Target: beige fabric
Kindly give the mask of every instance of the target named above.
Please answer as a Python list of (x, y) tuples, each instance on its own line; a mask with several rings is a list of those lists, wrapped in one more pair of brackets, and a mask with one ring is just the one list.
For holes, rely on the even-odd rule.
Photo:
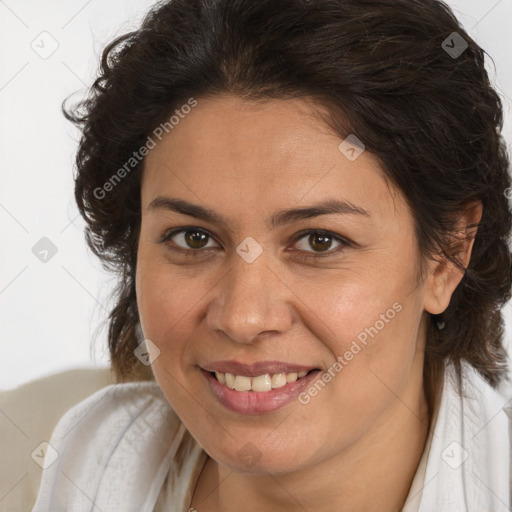
[[(33, 381), (12, 390), (0, 391), (0, 512), (29, 512), (35, 502), (40, 483), (42, 469), (34, 460), (31, 455), (41, 442), (49, 441), (52, 431), (63, 414), (74, 405), (103, 387), (113, 383), (110, 369), (76, 369), (53, 375)], [(42, 460), (40, 448), (33, 456), (38, 460)]]

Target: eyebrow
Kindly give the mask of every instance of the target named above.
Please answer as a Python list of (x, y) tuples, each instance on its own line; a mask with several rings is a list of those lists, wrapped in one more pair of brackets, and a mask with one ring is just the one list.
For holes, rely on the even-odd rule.
[[(365, 216), (370, 217), (369, 213), (362, 208), (354, 205), (347, 201), (341, 200), (330, 199), (325, 201), (311, 205), (307, 207), (281, 210), (272, 215), (269, 221), (271, 229), (301, 220), (308, 219), (323, 215), (335, 214)], [(224, 217), (212, 210), (204, 207), (184, 200), (162, 196), (158, 196), (146, 207), (149, 211), (161, 209), (173, 211), (185, 215), (226, 226), (229, 224)]]

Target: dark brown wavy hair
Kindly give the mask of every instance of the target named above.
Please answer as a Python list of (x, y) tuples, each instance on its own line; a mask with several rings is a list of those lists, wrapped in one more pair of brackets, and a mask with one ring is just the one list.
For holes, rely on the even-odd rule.
[(100, 71), (86, 98), (72, 108), (62, 107), (66, 117), (83, 131), (76, 158), (75, 198), (85, 222), (87, 243), (106, 268), (119, 276), (109, 320), (108, 337), (112, 366), (118, 380), (151, 379), (153, 374), (134, 355), (139, 323), (135, 286), (138, 241), (141, 215), (140, 187), (143, 159), (103, 197), (97, 192), (146, 142), (154, 129), (189, 99), (229, 92), (247, 100), (310, 98), (329, 111), (326, 121), (343, 138), (353, 132), (379, 160), (385, 176), (402, 191), (414, 215), (418, 246), (424, 259), (443, 256), (456, 262), (453, 245), (449, 242), (458, 214), (473, 201), (482, 201), (483, 210), (470, 261), (445, 313), (431, 316), (425, 351), (425, 380), (449, 360), (459, 369), (465, 359), (495, 387), (506, 374), (506, 355), (503, 345), (502, 307), (511, 296), (512, 260), (509, 244), (512, 216), (506, 193), (510, 188), (509, 161), (502, 135), (502, 105), (484, 67), (485, 53), (465, 31), (447, 6), (439, 0), (174, 0), (157, 3), (148, 13), (139, 29), (116, 38), (103, 50)]

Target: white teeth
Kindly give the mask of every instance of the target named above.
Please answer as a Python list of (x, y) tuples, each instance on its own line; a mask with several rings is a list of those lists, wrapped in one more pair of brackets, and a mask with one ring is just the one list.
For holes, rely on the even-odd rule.
[(238, 391), (247, 391), (251, 390), (251, 378), (246, 376), (238, 376), (238, 374), (235, 378), (234, 383), (234, 389)]
[(232, 374), (228, 373), (226, 373), (225, 376), (225, 382), (226, 386), (234, 390), (235, 378)]
[(278, 373), (280, 374), (276, 374), (272, 375), (271, 384), (273, 389), (274, 388), (279, 388), (287, 384), (286, 374), (284, 373)]
[(249, 388), (257, 392), (264, 392), (269, 391), (273, 388), (271, 378), (269, 374), (265, 374), (252, 378), (252, 386)]
[(235, 375), (228, 373), (215, 372), (215, 376), (220, 383), (225, 385), (231, 389), (238, 391), (244, 391), (265, 392), (285, 386), (288, 383), (294, 382), (308, 374), (308, 371), (302, 371), (298, 373), (296, 372), (288, 373), (266, 374), (253, 377)]

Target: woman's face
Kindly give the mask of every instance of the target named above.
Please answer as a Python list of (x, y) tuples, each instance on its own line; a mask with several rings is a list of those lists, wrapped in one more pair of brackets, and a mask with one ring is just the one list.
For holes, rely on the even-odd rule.
[[(201, 99), (147, 155), (141, 188), (142, 216), (137, 265), (137, 299), (143, 332), (156, 357), (152, 366), (159, 387), (191, 433), (216, 461), (239, 471), (287, 472), (310, 466), (357, 445), (415, 411), (424, 399), (421, 385), (428, 290), (420, 280), (413, 219), (401, 194), (384, 180), (374, 156), (339, 140), (322, 122), (306, 100), (275, 100), (256, 105), (229, 95)], [(216, 369), (222, 382), (211, 375)]]

